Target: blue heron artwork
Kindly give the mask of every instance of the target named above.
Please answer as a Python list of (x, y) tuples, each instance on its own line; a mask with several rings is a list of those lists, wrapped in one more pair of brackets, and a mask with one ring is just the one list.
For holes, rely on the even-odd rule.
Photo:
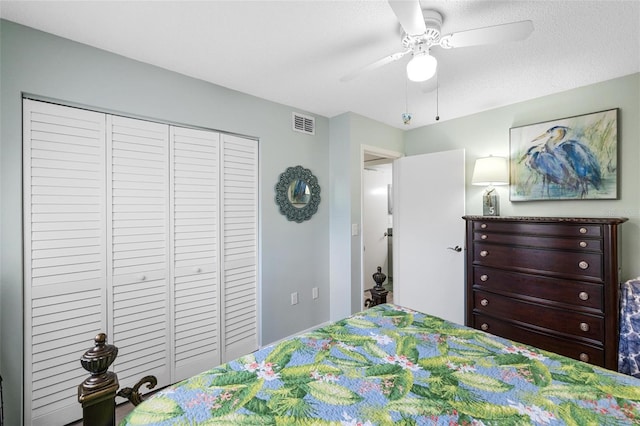
[(617, 108), (606, 111), (524, 126), (510, 129), (510, 201), (586, 199), (617, 199)]

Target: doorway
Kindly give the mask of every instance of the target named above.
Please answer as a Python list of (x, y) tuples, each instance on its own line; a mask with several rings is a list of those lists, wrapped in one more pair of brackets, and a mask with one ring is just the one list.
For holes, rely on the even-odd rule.
[(362, 299), (359, 305), (364, 308), (366, 303), (372, 296), (368, 290), (376, 285), (372, 275), (377, 272), (377, 267), (381, 267), (381, 271), (386, 277), (382, 287), (389, 291), (386, 302), (393, 302), (393, 248), (392, 237), (393, 227), (392, 222), (393, 202), (392, 197), (393, 175), (393, 160), (402, 157), (401, 153), (373, 147), (362, 147), (362, 197), (361, 202), (362, 210), (361, 229), (361, 248), (362, 258), (361, 273)]
[[(390, 257), (392, 261), (391, 271), (394, 303), (434, 315), (464, 325), (464, 255), (458, 247), (464, 246), (465, 187), (465, 150), (455, 150), (403, 157), (400, 153), (396, 157), (373, 149), (362, 148), (362, 161), (361, 268), (361, 307), (369, 294), (364, 291), (373, 287), (372, 271), (366, 270), (364, 265), (369, 251), (365, 243), (365, 235), (371, 234), (375, 238), (381, 239), (380, 229), (369, 229), (367, 218), (368, 210), (364, 207), (365, 189), (365, 169), (387, 163), (391, 163), (392, 175), (390, 204), (392, 213), (389, 219), (394, 223)], [(425, 185), (429, 182), (437, 182), (433, 185)]]

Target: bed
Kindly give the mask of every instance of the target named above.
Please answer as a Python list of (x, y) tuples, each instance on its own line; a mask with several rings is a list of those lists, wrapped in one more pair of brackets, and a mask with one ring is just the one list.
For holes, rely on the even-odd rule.
[(335, 425), (432, 424), (453, 425), (526, 424), (609, 425), (632, 424), (640, 419), (640, 380), (495, 336), (392, 304), (382, 304), (339, 321), (261, 349), (254, 353), (219, 366), (164, 389), (140, 404), (122, 421), (121, 425), (273, 425)]

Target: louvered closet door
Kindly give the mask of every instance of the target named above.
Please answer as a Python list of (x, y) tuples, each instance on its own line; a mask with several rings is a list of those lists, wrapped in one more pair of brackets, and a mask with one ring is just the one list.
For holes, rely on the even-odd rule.
[(257, 261), (258, 161), (258, 141), (222, 133), (222, 175), (223, 179), (222, 192), (222, 243), (223, 287), (222, 291), (223, 345), (223, 362), (256, 350), (258, 346), (257, 325), (258, 312), (257, 293)]
[(109, 115), (107, 131), (108, 173), (109, 178), (108, 193), (108, 219), (110, 232), (109, 271), (111, 278), (109, 305), (110, 321), (110, 339), (120, 350), (113, 369), (118, 375), (121, 387), (131, 386), (145, 375), (156, 375), (160, 386), (171, 383), (170, 368), (169, 229), (169, 162), (168, 126), (161, 124)]
[(92, 343), (87, 340), (106, 328), (106, 290), (105, 217), (105, 118), (104, 114), (28, 100), (23, 101), (24, 242), (25, 342), (24, 382), (25, 424), (46, 425), (63, 424), (81, 417), (81, 408), (77, 401), (77, 387), (86, 377), (86, 373), (80, 366), (79, 357)]
[(219, 133), (171, 126), (171, 143), (173, 225), (174, 305), (174, 382), (186, 378), (220, 363), (219, 310), (218, 224), (219, 196)]

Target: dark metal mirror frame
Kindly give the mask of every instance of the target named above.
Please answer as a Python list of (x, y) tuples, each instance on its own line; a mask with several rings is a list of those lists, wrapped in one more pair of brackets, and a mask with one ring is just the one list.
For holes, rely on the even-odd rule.
[[(320, 187), (316, 177), (307, 169), (299, 165), (294, 167), (289, 167), (281, 174), (275, 187), (276, 191), (276, 202), (279, 206), (281, 213), (286, 216), (288, 220), (300, 223), (311, 218), (317, 211), (320, 200)], [(303, 180), (309, 188), (310, 192), (310, 197), (309, 201), (304, 207), (298, 208), (293, 205), (289, 198), (288, 194), (289, 186), (295, 180)]]

